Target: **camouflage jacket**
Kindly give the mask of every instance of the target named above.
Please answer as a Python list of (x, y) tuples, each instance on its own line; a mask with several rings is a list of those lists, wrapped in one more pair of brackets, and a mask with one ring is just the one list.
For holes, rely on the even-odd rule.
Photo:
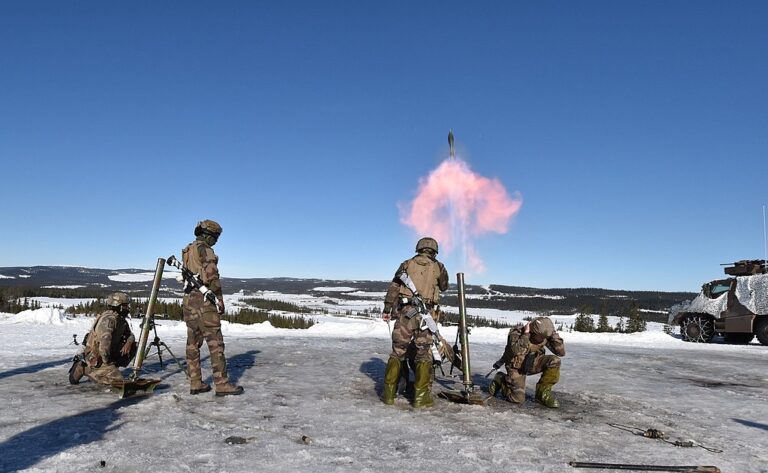
[(120, 356), (120, 350), (126, 342), (134, 342), (135, 338), (130, 329), (130, 325), (126, 319), (113, 310), (106, 310), (97, 317), (88, 336), (85, 352), (87, 363), (91, 366), (114, 363)]
[[(210, 246), (202, 240), (198, 239), (186, 246), (182, 251), (183, 264), (193, 273), (199, 275), (202, 281), (209, 289), (213, 291), (220, 300), (223, 300), (219, 271), (217, 266), (218, 262), (218, 257)], [(192, 307), (200, 308), (205, 304), (210, 304), (199, 290), (192, 289), (185, 301)]]
[(539, 355), (544, 355), (544, 347), (548, 348), (554, 354), (561, 357), (565, 356), (565, 349), (563, 341), (556, 332), (541, 344), (535, 344), (530, 341), (529, 334), (525, 332), (526, 324), (520, 324), (511, 328), (508, 335), (508, 340), (501, 361), (512, 368), (519, 369), (523, 366), (526, 356), (532, 353)]
[(397, 300), (399, 296), (409, 297), (414, 294), (399, 280), (398, 276), (402, 271), (406, 272), (413, 281), (416, 288), (423, 297), (426, 304), (430, 306), (438, 303), (440, 292), (447, 290), (449, 283), (448, 273), (442, 263), (424, 254), (419, 254), (403, 262), (398, 268), (385, 296), (384, 305), (384, 312), (389, 313), (393, 308), (397, 309)]

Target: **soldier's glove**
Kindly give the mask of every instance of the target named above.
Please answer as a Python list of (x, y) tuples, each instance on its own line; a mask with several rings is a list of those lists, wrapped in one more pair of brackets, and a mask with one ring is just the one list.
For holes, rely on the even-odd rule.
[(217, 308), (217, 312), (221, 315), (223, 315), (225, 312), (225, 306), (223, 301), (221, 300), (217, 300), (217, 305), (216, 303)]
[(499, 360), (493, 364), (493, 368), (494, 370), (498, 370), (503, 364), (503, 362), (501, 359)]
[(391, 313), (386, 311), (385, 311), (383, 312), (382, 313), (382, 317), (381, 317), (383, 321), (388, 322), (391, 320)]

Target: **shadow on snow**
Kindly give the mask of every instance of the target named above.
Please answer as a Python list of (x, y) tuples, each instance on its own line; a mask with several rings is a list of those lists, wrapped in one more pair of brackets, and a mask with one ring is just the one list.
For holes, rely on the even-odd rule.
[(69, 357), (59, 360), (39, 363), (18, 368), (0, 373), (0, 379), (11, 377), (17, 375), (34, 373), (49, 368), (58, 366), (72, 362), (72, 357)]
[(0, 444), (0, 471), (15, 471), (28, 468), (47, 458), (72, 448), (102, 439), (106, 433), (118, 429), (120, 425), (113, 425), (122, 417), (121, 409), (140, 402), (141, 397), (118, 400), (106, 406), (78, 413), (37, 426), (13, 436)]

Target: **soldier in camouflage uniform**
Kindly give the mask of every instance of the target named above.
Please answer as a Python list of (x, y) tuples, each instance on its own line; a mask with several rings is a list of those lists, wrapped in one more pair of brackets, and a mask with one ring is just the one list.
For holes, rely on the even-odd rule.
[(125, 381), (118, 368), (127, 366), (135, 355), (137, 350), (137, 346), (126, 317), (130, 312), (130, 297), (125, 293), (117, 292), (107, 296), (106, 305), (110, 308), (98, 315), (94, 322), (91, 330), (86, 336), (83, 342), (84, 349), (82, 355), (76, 356), (69, 373), (69, 380), (71, 384), (78, 384), (82, 376), (87, 376), (95, 382), (106, 385), (118, 384)]
[(198, 274), (205, 285), (216, 294), (219, 303), (216, 307), (208, 301), (199, 290), (189, 286), (183, 300), (183, 313), (188, 335), (186, 349), (186, 355), (190, 379), (190, 394), (198, 394), (210, 391), (211, 387), (202, 381), (200, 358), (200, 349), (204, 340), (207, 344), (210, 356), (216, 395), (221, 396), (242, 394), (244, 390), (241, 386), (235, 386), (229, 383), (224, 348), (223, 336), (221, 330), (221, 316), (224, 312), (223, 296), (217, 264), (219, 260), (212, 248), (216, 243), (222, 231), (222, 226), (211, 220), (205, 220), (198, 223), (195, 229), (196, 240), (182, 250), (183, 263), (193, 274)]
[(383, 318), (388, 321), (392, 317), (396, 319), (392, 335), (392, 352), (386, 366), (382, 400), (385, 404), (393, 405), (400, 376), (410, 345), (415, 346), (415, 374), (413, 407), (419, 408), (432, 406), (431, 387), (433, 373), (431, 349), (434, 334), (427, 328), (422, 326), (422, 315), (418, 313), (412, 298), (414, 294), (400, 280), (400, 274), (405, 272), (414, 283), (428, 310), (434, 311), (441, 291), (448, 289), (448, 274), (443, 264), (435, 259), (438, 252), (437, 240), (427, 237), (419, 240), (416, 246), (417, 255), (400, 265), (389, 287), (385, 298)]
[[(535, 397), (536, 401), (550, 408), (559, 408), (559, 402), (552, 394), (552, 387), (559, 381), (561, 361), (560, 357), (565, 357), (565, 350), (563, 341), (557, 333), (551, 320), (547, 317), (538, 317), (528, 323), (517, 325), (510, 329), (507, 343), (503, 356), (493, 365), (496, 370), (504, 364), (507, 374), (497, 373), (488, 389), (490, 394), (494, 397), (498, 391), (508, 400), (517, 404), (522, 404), (525, 399), (526, 375), (543, 373), (536, 386)], [(555, 355), (545, 355), (545, 347), (549, 349)]]

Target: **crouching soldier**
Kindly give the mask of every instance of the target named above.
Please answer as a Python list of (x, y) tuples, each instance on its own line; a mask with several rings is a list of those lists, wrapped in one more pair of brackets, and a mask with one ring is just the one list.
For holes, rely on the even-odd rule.
[(118, 368), (127, 366), (136, 354), (137, 346), (126, 317), (130, 312), (130, 297), (125, 293), (117, 292), (107, 296), (106, 303), (108, 309), (100, 314), (94, 322), (92, 328), (83, 341), (83, 353), (76, 356), (69, 373), (69, 380), (71, 384), (78, 384), (82, 376), (87, 376), (96, 383), (108, 385), (125, 381)]
[[(559, 381), (561, 361), (560, 357), (565, 357), (565, 350), (563, 341), (557, 333), (551, 320), (547, 317), (539, 317), (526, 324), (520, 324), (510, 329), (507, 343), (503, 356), (493, 365), (496, 370), (504, 364), (507, 372), (505, 376), (502, 372), (498, 372), (488, 388), (490, 394), (494, 397), (498, 391), (507, 399), (513, 403), (522, 404), (525, 399), (526, 375), (542, 374), (536, 386), (535, 397), (536, 401), (550, 408), (559, 408), (559, 401), (555, 399), (552, 393), (552, 387)], [(545, 355), (545, 347), (549, 349), (555, 355)]]

